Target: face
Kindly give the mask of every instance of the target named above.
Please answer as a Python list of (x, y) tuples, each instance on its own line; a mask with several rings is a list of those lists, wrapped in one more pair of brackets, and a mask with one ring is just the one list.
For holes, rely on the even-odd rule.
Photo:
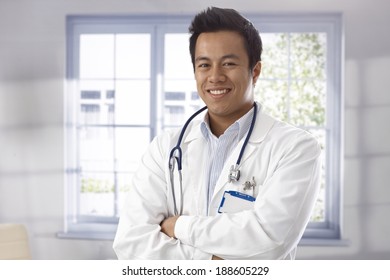
[(219, 32), (201, 33), (198, 37), (195, 48), (195, 76), (198, 93), (207, 106), (211, 121), (223, 121), (232, 123), (246, 113), (252, 108), (254, 101), (253, 87), (261, 71), (261, 66), (260, 61), (250, 72), (249, 67), (249, 59), (245, 48), (243, 39), (238, 33), (230, 31), (217, 31)]

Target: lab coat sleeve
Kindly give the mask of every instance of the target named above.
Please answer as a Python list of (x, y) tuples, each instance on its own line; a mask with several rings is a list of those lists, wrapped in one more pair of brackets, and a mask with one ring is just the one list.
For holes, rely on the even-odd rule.
[(171, 238), (161, 232), (160, 223), (168, 216), (167, 197), (167, 183), (165, 179), (163, 162), (165, 158), (163, 146), (163, 141), (155, 139), (142, 159), (140, 167), (134, 176), (130, 190), (120, 218), (117, 231), (114, 242), (113, 247), (118, 259), (211, 259), (211, 255), (200, 250), (190, 245), (181, 243), (180, 240)]
[(308, 222), (319, 191), (321, 162), (320, 158), (321, 150), (317, 141), (305, 133), (300, 133), (281, 142), (275, 147), (276, 152), (271, 153), (272, 161), (268, 168), (272, 169), (260, 189), (253, 210), (248, 210), (236, 213), (225, 213), (210, 217), (192, 216), (182, 216), (177, 220), (175, 228), (175, 236), (185, 244), (195, 247), (225, 259), (284, 259), (297, 245)]

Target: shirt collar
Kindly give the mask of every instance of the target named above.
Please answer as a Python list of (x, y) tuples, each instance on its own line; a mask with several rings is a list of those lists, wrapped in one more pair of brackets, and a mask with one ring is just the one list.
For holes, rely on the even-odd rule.
[[(236, 121), (230, 126), (228, 128), (225, 132), (236, 131), (238, 131), (238, 141), (239, 141), (245, 136), (248, 131), (252, 121), (253, 115), (253, 108), (246, 113), (246, 114)], [(204, 119), (201, 124), (201, 130), (203, 135), (205, 139), (209, 139), (209, 137), (213, 136), (209, 124), (209, 116), (207, 112), (204, 117)]]

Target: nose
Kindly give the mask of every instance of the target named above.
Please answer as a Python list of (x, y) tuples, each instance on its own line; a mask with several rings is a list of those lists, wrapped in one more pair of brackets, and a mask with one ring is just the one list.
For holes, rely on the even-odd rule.
[(225, 73), (224, 72), (222, 68), (218, 66), (214, 66), (210, 68), (209, 76), (208, 78), (209, 82), (214, 83), (224, 82), (226, 79)]

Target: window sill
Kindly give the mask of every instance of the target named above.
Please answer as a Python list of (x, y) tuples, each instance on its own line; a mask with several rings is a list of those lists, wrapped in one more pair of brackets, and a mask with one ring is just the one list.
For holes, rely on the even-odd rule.
[(113, 241), (115, 236), (115, 232), (105, 232), (101, 233), (95, 232), (57, 232), (57, 237), (61, 239), (76, 239), (95, 240), (106, 240)]
[[(96, 240), (102, 240), (113, 241), (115, 236), (115, 232), (106, 232), (102, 233), (92, 232), (57, 232), (57, 237), (61, 239), (73, 239)], [(329, 246), (344, 247), (350, 245), (350, 241), (343, 239), (332, 239), (310, 238), (304, 238), (299, 242), (299, 246)]]
[(326, 246), (331, 247), (329, 246), (343, 247), (348, 246), (350, 245), (350, 241), (345, 239), (335, 239), (315, 238), (302, 238), (300, 242), (299, 241), (299, 246)]

